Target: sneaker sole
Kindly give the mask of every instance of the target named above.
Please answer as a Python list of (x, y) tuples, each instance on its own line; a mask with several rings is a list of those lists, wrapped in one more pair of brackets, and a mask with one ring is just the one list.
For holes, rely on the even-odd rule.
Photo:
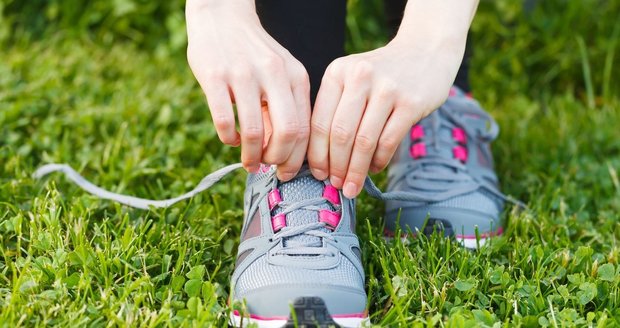
[[(494, 232), (489, 232), (483, 233), (479, 235), (479, 239), (474, 235), (455, 235), (453, 236), (464, 248), (471, 249), (478, 249), (484, 246), (487, 242), (493, 238), (500, 237), (503, 233), (503, 228), (500, 228)], [(409, 238), (414, 238), (417, 236), (414, 234), (412, 235), (404, 233), (401, 233), (400, 241), (405, 244), (409, 244)], [(395, 234), (391, 231), (384, 229), (384, 239), (389, 242), (395, 238)], [(445, 236), (451, 238), (452, 236)]]
[(318, 297), (300, 297), (294, 301), (293, 306), (294, 316), (296, 320), (294, 320), (292, 315), (288, 317), (264, 317), (250, 314), (249, 316), (241, 316), (237, 310), (233, 311), (230, 317), (231, 325), (237, 327), (245, 326), (249, 324), (255, 324), (260, 328), (285, 328), (302, 327), (307, 328), (314, 327), (318, 328), (339, 327), (362, 327), (367, 324), (368, 318), (366, 313), (338, 315), (330, 315), (323, 300)]

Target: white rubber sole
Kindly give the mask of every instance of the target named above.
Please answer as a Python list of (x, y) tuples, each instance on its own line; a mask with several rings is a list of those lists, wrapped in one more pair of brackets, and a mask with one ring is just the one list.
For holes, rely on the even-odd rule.
[(477, 249), (484, 246), (489, 238), (480, 238), (478, 242), (476, 239), (470, 239), (472, 238), (466, 239), (467, 238), (459, 239), (457, 236), (456, 240), (465, 248), (470, 249)]
[[(250, 324), (256, 324), (260, 328), (281, 328), (287, 323), (287, 319), (262, 319), (238, 316), (233, 313), (230, 316), (230, 322), (233, 327), (245, 327)], [(358, 317), (354, 317), (346, 318), (348, 317), (340, 318), (337, 317), (332, 319), (341, 327), (352, 328), (365, 327), (370, 326), (369, 322), (368, 317), (362, 318)]]
[[(456, 239), (464, 248), (471, 249), (473, 250), (478, 249), (484, 246), (490, 238), (480, 238), (478, 243), (476, 239), (466, 238), (456, 238)], [(406, 236), (400, 238), (402, 243), (405, 245), (408, 245), (411, 237)], [(387, 242), (391, 242), (395, 237), (384, 236), (384, 240)]]

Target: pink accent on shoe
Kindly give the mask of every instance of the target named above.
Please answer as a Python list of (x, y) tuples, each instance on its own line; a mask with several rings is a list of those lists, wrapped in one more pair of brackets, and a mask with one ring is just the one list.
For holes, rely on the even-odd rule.
[(455, 87), (451, 87), (449, 93), (449, 97), (457, 96), (458, 94), (457, 89)]
[(453, 148), (453, 153), (454, 157), (464, 163), (467, 161), (468, 157), (467, 149), (465, 147), (461, 146), (457, 146)]
[(330, 316), (333, 318), (365, 318), (369, 315), (368, 314), (367, 312), (363, 312), (361, 313), (343, 314), (336, 314)]
[(419, 125), (414, 125), (411, 130), (410, 135), (411, 140), (418, 140), (424, 137), (425, 135), (423, 127)]
[(331, 185), (326, 185), (323, 192), (323, 198), (327, 200), (334, 205), (340, 205), (341, 203), (339, 193), (337, 189)]
[(261, 162), (259, 169), (260, 172), (262, 173), (266, 173), (270, 171), (271, 169), (271, 165), (262, 164)]
[[(290, 318), (287, 316), (273, 316), (271, 317), (261, 316), (253, 314), (250, 314), (245, 316), (247, 317), (248, 315), (251, 319), (267, 321), (278, 320), (287, 320)], [(365, 318), (369, 315), (368, 314), (367, 312), (360, 312), (362, 313), (343, 314), (339, 314), (331, 315), (332, 318), (340, 318), (338, 319), (347, 318)], [(233, 313), (235, 316), (240, 317), (241, 315), (239, 311), (234, 309)]]
[(340, 213), (328, 210), (320, 210), (319, 213), (319, 221), (327, 224), (327, 228), (333, 230), (337, 227), (339, 223), (341, 218), (341, 214)]
[[(275, 316), (269, 317), (261, 316), (253, 314), (249, 314), (249, 317), (252, 319), (264, 321), (284, 320), (288, 320), (289, 319), (288, 316)], [(234, 310), (233, 312), (235, 316), (240, 317), (241, 315), (238, 310)], [(247, 317), (248, 315), (244, 316)]]
[(277, 188), (272, 190), (268, 193), (268, 199), (269, 209), (272, 210), (278, 205), (282, 202), (281, 194), (280, 193), (278, 189)]
[(473, 100), (474, 98), (472, 92), (469, 92), (465, 94), (466, 98), (471, 99)]
[(452, 136), (454, 140), (463, 145), (465, 145), (467, 142), (467, 136), (465, 132), (462, 128), (456, 127), (452, 129)]
[(281, 213), (272, 217), (272, 227), (274, 232), (276, 232), (280, 230), (285, 227), (286, 227), (286, 215)]
[(425, 157), (427, 154), (425, 143), (419, 142), (421, 143), (416, 143), (411, 146), (410, 150), (410, 154), (412, 158), (417, 159), (423, 157)]
[[(503, 229), (501, 226), (497, 231), (493, 232), (489, 232), (481, 234), (480, 233), (480, 238), (487, 238), (495, 236), (499, 236), (503, 234)], [(455, 235), (455, 238), (458, 239), (476, 239), (476, 235)]]

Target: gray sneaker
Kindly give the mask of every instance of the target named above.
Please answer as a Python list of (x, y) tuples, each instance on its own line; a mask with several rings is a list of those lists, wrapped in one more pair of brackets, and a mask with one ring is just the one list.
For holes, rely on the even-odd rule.
[(233, 325), (238, 326), (249, 323), (256, 323), (260, 327), (273, 327), (294, 326), (294, 322), (309, 327), (326, 326), (359, 327), (366, 319), (366, 294), (364, 290), (364, 274), (359, 243), (355, 232), (355, 202), (344, 197), (341, 193), (326, 182), (316, 180), (306, 167), (291, 181), (283, 183), (276, 178), (274, 167), (263, 167), (261, 173), (248, 175), (244, 204), (245, 216), (236, 265), (232, 278), (232, 301), (241, 305), (242, 311), (235, 310), (231, 318)]
[(498, 125), (475, 101), (454, 86), (447, 101), (433, 113), (412, 127), (410, 136), (401, 143), (389, 167), (388, 176), (388, 192), (405, 192), (418, 195), (419, 201), (386, 201), (386, 235), (393, 235), (399, 223), (403, 232), (422, 232), (428, 234), (440, 229), (448, 236), (453, 236), (467, 248), (477, 248), (477, 235), (482, 246), (489, 237), (502, 234), (500, 215), (506, 197), (498, 190), (498, 179), (494, 172), (490, 144), (496, 137), (499, 131)]

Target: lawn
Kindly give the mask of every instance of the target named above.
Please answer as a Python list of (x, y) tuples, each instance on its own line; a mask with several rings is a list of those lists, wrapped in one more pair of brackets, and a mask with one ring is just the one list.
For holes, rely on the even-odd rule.
[[(242, 201), (245, 173), (233, 174), (207, 192), (167, 209), (137, 210), (92, 197), (57, 174), (37, 181), (31, 175), (42, 164), (53, 162), (69, 163), (88, 179), (113, 191), (155, 199), (169, 198), (190, 190), (206, 173), (238, 161), (240, 150), (221, 145), (211, 124), (206, 102), (186, 63), (178, 35), (163, 46), (153, 46), (139, 37), (110, 39), (98, 30), (81, 33), (47, 27), (41, 37), (17, 20), (0, 21), (0, 259), (0, 327), (30, 326), (163, 327), (227, 326), (229, 285), (243, 216)], [(522, 326), (527, 327), (620, 326), (620, 84), (619, 1), (545, 1), (530, 11), (512, 1), (483, 1), (472, 30), (475, 47), (472, 74), (474, 94), (493, 115), (503, 129), (493, 149), (503, 192), (527, 203), (530, 209), (520, 212), (508, 207), (505, 214), (506, 233), (478, 251), (468, 251), (437, 235), (410, 240), (408, 244), (383, 239), (382, 203), (363, 194), (357, 209), (372, 324), (380, 326), (447, 326), (451, 327)], [(382, 44), (386, 38), (376, 19), (364, 19), (364, 13), (376, 11), (376, 2), (351, 1), (347, 49), (358, 52)], [(385, 188), (384, 173), (373, 178)], [(181, 22), (173, 19), (165, 22), (174, 28)]]

